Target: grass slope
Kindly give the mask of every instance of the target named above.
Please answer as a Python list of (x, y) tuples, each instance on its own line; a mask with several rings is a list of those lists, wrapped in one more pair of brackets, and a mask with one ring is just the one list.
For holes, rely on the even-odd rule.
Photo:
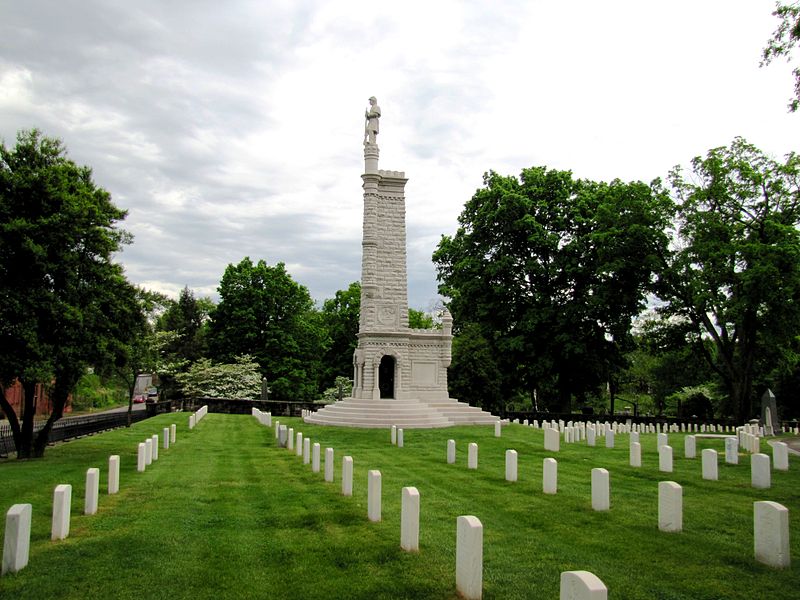
[[(329, 485), (292, 451), (276, 448), (273, 431), (244, 416), (208, 415), (192, 432), (186, 427), (187, 415), (158, 416), (127, 428), (49, 448), (44, 460), (0, 463), (0, 511), (22, 501), (34, 504), (30, 565), (20, 573), (0, 578), (1, 598), (387, 598), (454, 598), (456, 516), (474, 514), (484, 525), (484, 598), (556, 598), (562, 570), (591, 570), (607, 584), (612, 598), (689, 599), (796, 597), (797, 567), (777, 572), (753, 560), (753, 501), (769, 499), (789, 507), (791, 532), (800, 531), (800, 476), (796, 465), (788, 472), (773, 472), (771, 490), (751, 489), (749, 458), (741, 454), (739, 466), (720, 464), (720, 481), (702, 481), (699, 459), (683, 459), (683, 435), (669, 435), (676, 459), (673, 474), (659, 474), (655, 435), (642, 435), (643, 468), (628, 467), (628, 437), (617, 435), (617, 449), (561, 444), (558, 495), (541, 494), (543, 440), (542, 431), (515, 425), (503, 428), (503, 438), (494, 438), (491, 426), (405, 431), (405, 448), (391, 447), (387, 430), (359, 430), (310, 426), (297, 419), (281, 419), (325, 448), (335, 448), (335, 483)], [(657, 484), (669, 478), (684, 487), (684, 532), (664, 534), (657, 529)], [(421, 494), (420, 554), (408, 554), (399, 549), (401, 487), (415, 485)], [(143, 473), (136, 473), (136, 444), (174, 421), (178, 424), (178, 441)], [(58, 483), (73, 484), (71, 532), (66, 541), (50, 542), (52, 491)], [(590, 510), (590, 470), (599, 466), (610, 470), (611, 510), (602, 514)], [(375, 524), (366, 519), (367, 470), (379, 469), (383, 476), (383, 521)], [(82, 515), (85, 471), (90, 467), (101, 467), (100, 510), (96, 516)], [(121, 454), (121, 487), (117, 496), (105, 495), (108, 455)], [(341, 497), (341, 459), (347, 454), (354, 458), (354, 497)], [(519, 482), (504, 481), (504, 452), (510, 447), (519, 453)], [(474, 440), (480, 447), (479, 470), (466, 470), (466, 446)], [(457, 464), (445, 464), (446, 440), (457, 440)], [(698, 449), (713, 447), (724, 453), (721, 440), (698, 440)]]

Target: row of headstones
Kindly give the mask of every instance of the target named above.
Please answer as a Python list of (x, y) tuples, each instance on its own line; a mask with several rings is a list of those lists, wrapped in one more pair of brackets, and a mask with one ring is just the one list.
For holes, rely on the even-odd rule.
[(260, 424), (270, 427), (272, 426), (272, 417), (271, 412), (264, 412), (257, 408), (253, 407), (252, 410), (252, 415), (258, 420)]
[[(6, 515), (2, 565), (0, 574), (15, 573), (27, 566), (29, 557), (32, 509), (32, 504), (13, 504)], [(68, 537), (70, 528), (72, 484), (60, 484), (55, 487), (53, 501), (51, 536), (51, 541), (62, 540)], [(98, 511), (100, 468), (89, 468), (86, 473), (84, 507), (84, 515), (94, 515)], [(144, 472), (145, 466), (158, 459), (159, 436), (155, 434), (144, 442), (138, 444), (138, 472)], [(120, 471), (120, 455), (109, 456), (107, 494), (112, 495), (119, 493)], [(163, 448), (167, 449), (176, 439), (176, 425), (172, 424), (170, 428), (163, 428)]]
[[(542, 429), (549, 428), (557, 429), (561, 434), (569, 427), (578, 427), (584, 432), (589, 426), (593, 426), (598, 435), (603, 435), (609, 430), (615, 433), (662, 433), (666, 432), (679, 433), (733, 433), (735, 430), (733, 426), (726, 425), (683, 423), (670, 425), (658, 423), (657, 424), (605, 422), (596, 421), (594, 422), (553, 420), (551, 421), (543, 420), (540, 425), (538, 420), (525, 420), (513, 419), (513, 423)], [(763, 427), (761, 434), (763, 438)]]
[[(775, 502), (766, 501), (754, 503), (755, 559), (771, 566), (781, 568), (789, 566), (789, 530), (788, 509)], [(658, 521), (660, 530), (667, 532), (682, 532), (682, 487), (674, 481), (659, 482)], [(594, 467), (591, 472), (591, 504), (594, 511), (605, 511), (610, 509), (610, 480), (608, 470)], [(543, 462), (542, 490), (544, 494), (557, 494), (558, 466), (555, 458), (545, 458)], [(765, 455), (754, 455), (753, 472), (753, 487), (769, 487), (769, 457)], [(505, 479), (510, 482), (516, 482), (518, 478), (518, 453), (514, 450), (505, 450)], [(703, 479), (716, 479), (716, 451), (708, 449), (703, 451)], [(468, 446), (468, 469), (478, 469), (478, 445), (471, 442)], [(447, 464), (456, 463), (456, 441), (451, 439), (447, 443)], [(671, 460), (671, 448), (665, 444), (661, 449), (662, 456), (669, 454)], [(762, 482), (766, 477), (766, 485), (757, 485), (757, 477)], [(764, 457), (765, 461), (760, 460), (755, 464), (759, 456)]]
[(193, 429), (200, 421), (204, 417), (207, 415), (208, 411), (207, 405), (204, 405), (189, 417), (189, 429)]
[[(482, 598), (483, 560), (482, 524), (475, 516), (461, 516), (457, 518), (456, 565), (456, 589), (467, 600)], [(416, 487), (402, 487), (401, 497), (400, 547), (408, 552), (419, 552), (420, 494)], [(313, 473), (320, 473), (321, 447), (319, 443), (311, 443), (311, 439), (276, 420), (275, 425), (275, 436), (279, 446), (295, 451), (297, 457), (302, 456), (304, 464), (310, 464)], [(561, 581), (561, 597), (577, 600), (606, 599), (606, 595), (597, 595), (601, 589), (605, 592), (606, 588), (596, 576), (586, 571), (562, 572)], [(378, 470), (369, 470), (367, 485), (367, 518), (372, 522), (380, 522), (382, 517), (382, 473)], [(342, 496), (353, 496), (353, 458), (345, 455), (342, 460)], [(324, 456), (324, 480), (328, 483), (334, 482), (334, 448), (327, 447)], [(401, 447), (403, 442), (403, 429), (392, 425), (390, 442)]]

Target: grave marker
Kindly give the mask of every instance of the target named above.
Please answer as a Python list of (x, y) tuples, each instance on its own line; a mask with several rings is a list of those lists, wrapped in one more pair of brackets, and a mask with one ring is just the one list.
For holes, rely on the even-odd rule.
[(766, 489), (770, 488), (771, 484), (770, 459), (768, 455), (760, 453), (751, 455), (751, 484), (753, 488), (762, 489)]
[(320, 443), (314, 443), (312, 449), (312, 473), (319, 473), (320, 469)]
[(712, 449), (703, 449), (701, 453), (702, 469), (702, 478), (708, 480), (718, 480), (718, 458), (717, 451)]
[(557, 461), (553, 458), (545, 458), (543, 461), (543, 494), (557, 494)]
[(146, 448), (145, 443), (138, 443), (137, 462), (137, 472), (144, 472), (146, 468)]
[(668, 445), (662, 445), (659, 449), (659, 471), (664, 472), (671, 473), (673, 470), (673, 452), (672, 448)]
[(381, 520), (381, 472), (377, 470), (368, 470), (368, 518), (370, 521), (377, 522)]
[(696, 438), (692, 435), (687, 435), (684, 440), (685, 458), (696, 458)]
[(505, 480), (511, 482), (516, 482), (518, 474), (518, 456), (515, 450), (509, 449), (511, 450), (506, 450), (505, 457)]
[(612, 449), (614, 448), (615, 436), (613, 429), (606, 430), (605, 447)]
[(331, 483), (334, 481), (334, 448), (326, 448), (325, 456), (324, 477), (326, 482)]
[(776, 470), (787, 471), (789, 470), (789, 462), (788, 445), (783, 442), (775, 442), (773, 445), (773, 465)]
[(1, 575), (8, 573), (15, 573), (27, 566), (29, 558), (32, 506), (31, 504), (13, 504), (7, 513), (6, 518)]
[(288, 429), (287, 438), (287, 446), (286, 446), (288, 450), (294, 450), (294, 441), (295, 437), (294, 435), (294, 431), (293, 427)]
[(170, 429), (170, 443), (172, 444), (176, 443), (176, 424), (171, 424)]
[(494, 422), (494, 436), (498, 438), (501, 437), (501, 423), (499, 420)]
[(470, 443), (468, 446), (468, 469), (478, 469), (478, 445), (475, 443)]
[(754, 551), (756, 560), (774, 568), (788, 568), (790, 564), (789, 521), (789, 512), (787, 508), (778, 503), (770, 501), (760, 501), (754, 503)]
[(458, 593), (467, 600), (480, 600), (482, 596), (483, 548), (483, 529), (480, 520), (474, 516), (458, 516), (457, 521), (456, 562), (456, 588)]
[(659, 495), (658, 504), (658, 522), (660, 530), (666, 532), (678, 532), (682, 531), (682, 487), (674, 481), (663, 481), (659, 482), (658, 491)]
[(391, 426), (390, 440), (392, 445), (396, 445), (397, 441), (397, 427), (394, 425)]
[(92, 515), (96, 513), (98, 508), (99, 486), (99, 468), (89, 468), (86, 473), (86, 481), (84, 514), (88, 515)]
[(166, 428), (163, 428), (162, 437), (163, 438), (162, 445), (163, 449), (169, 449), (170, 441), (170, 430), (168, 427), (164, 427)]
[(631, 467), (641, 467), (641, 444), (638, 442), (631, 442), (630, 446), (629, 455), (629, 463)]
[(450, 438), (447, 442), (447, 464), (454, 464), (456, 461), (456, 441)]
[(398, 428), (397, 431), (397, 446), (400, 448), (404, 447), (404, 431), (402, 428)]
[(51, 540), (59, 540), (64, 539), (68, 536), (70, 527), (71, 500), (72, 488), (71, 484), (58, 484), (54, 491), (51, 536)]
[(416, 487), (403, 487), (401, 497), (401, 548), (406, 551), (411, 552), (419, 552), (419, 524), (420, 496)]
[(119, 489), (120, 459), (119, 455), (113, 455), (109, 457), (108, 477), (107, 490), (108, 494), (111, 495), (118, 493)]
[(547, 427), (544, 432), (544, 444), (545, 450), (552, 452), (558, 452), (560, 447), (560, 435), (558, 429)]
[(159, 456), (159, 438), (157, 434), (153, 434), (151, 437), (151, 442), (152, 461), (157, 461)]
[(587, 571), (567, 571), (561, 573), (560, 580), (560, 600), (607, 600), (607, 589), (603, 582), (595, 575)]
[(344, 456), (342, 464), (342, 495), (347, 496), (352, 496), (353, 470), (353, 460), (351, 456)]
[(311, 448), (311, 439), (306, 437), (303, 441), (303, 464), (310, 464)]
[(727, 464), (738, 464), (738, 439), (734, 437), (726, 437), (725, 440), (725, 460)]
[(607, 470), (603, 468), (593, 468), (591, 472), (591, 486), (592, 508), (596, 511), (606, 511), (610, 509), (610, 493), (609, 474)]

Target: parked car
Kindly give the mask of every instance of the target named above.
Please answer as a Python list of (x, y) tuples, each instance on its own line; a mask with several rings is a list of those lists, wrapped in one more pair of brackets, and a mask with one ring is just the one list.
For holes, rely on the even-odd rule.
[(134, 404), (145, 403), (146, 401), (146, 395), (144, 394), (138, 394), (134, 396), (133, 401)]

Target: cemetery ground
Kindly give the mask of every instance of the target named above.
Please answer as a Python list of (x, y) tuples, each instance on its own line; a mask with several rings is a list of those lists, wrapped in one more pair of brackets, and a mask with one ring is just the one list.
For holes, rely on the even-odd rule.
[[(725, 465), (723, 440), (698, 439), (698, 459), (683, 459), (683, 434), (669, 434), (675, 457), (673, 473), (659, 473), (655, 434), (641, 434), (642, 468), (629, 467), (628, 435), (616, 435), (616, 448), (562, 443), (560, 453), (545, 452), (542, 430), (516, 425), (504, 426), (499, 439), (491, 426), (405, 431), (403, 449), (390, 444), (390, 431), (308, 426), (299, 419), (277, 418), (322, 446), (335, 448), (335, 483), (328, 483), (292, 450), (276, 447), (274, 431), (249, 416), (209, 414), (190, 432), (186, 412), (150, 418), (133, 426), (51, 447), (42, 460), (0, 462), (0, 507), (4, 515), (15, 502), (33, 505), (30, 560), (26, 569), (0, 577), (0, 598), (31, 598), (455, 598), (456, 517), (477, 515), (484, 527), (483, 598), (558, 598), (560, 572), (587, 569), (604, 581), (612, 598), (672, 599), (797, 598), (797, 551), (791, 569), (775, 570), (755, 561), (753, 550), (753, 501), (773, 500), (789, 508), (794, 547), (800, 542), (800, 466), (792, 461), (789, 471), (772, 471), (772, 488), (760, 491), (750, 486), (750, 455), (740, 452), (738, 465)], [(658, 530), (658, 481), (673, 480), (683, 486), (683, 532), (666, 534)], [(400, 550), (401, 488), (414, 485), (420, 492), (420, 552), (411, 554)], [(64, 541), (50, 541), (53, 489), (62, 482), (73, 485), (70, 534)], [(137, 473), (137, 443), (177, 422), (177, 441), (142, 473)], [(590, 470), (596, 466), (610, 472), (611, 508), (605, 513), (591, 509)], [(382, 521), (375, 523), (367, 519), (367, 472), (373, 468), (382, 472)], [(92, 466), (101, 470), (99, 511), (94, 516), (83, 515), (85, 473)], [(719, 481), (701, 479), (700, 449), (720, 450)], [(549, 456), (558, 460), (558, 494), (542, 494), (542, 461)], [(106, 495), (109, 455), (121, 455), (120, 493)], [(341, 495), (342, 457), (354, 457), (353, 498)], [(519, 480), (513, 484), (504, 480), (506, 448), (519, 454)], [(479, 444), (478, 470), (467, 470), (467, 444)], [(446, 464), (446, 442), (452, 438), (457, 442), (457, 464)], [(761, 452), (772, 453), (763, 439)]]

